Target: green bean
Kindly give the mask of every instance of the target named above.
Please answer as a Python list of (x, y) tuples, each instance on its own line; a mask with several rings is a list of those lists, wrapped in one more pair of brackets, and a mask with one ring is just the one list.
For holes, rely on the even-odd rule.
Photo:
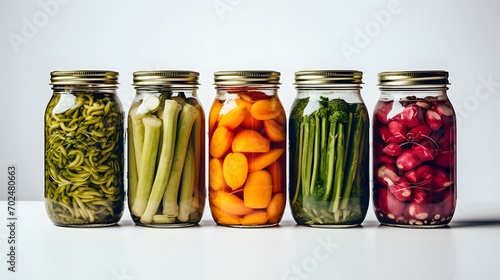
[(111, 95), (106, 93), (91, 94), (78, 92), (65, 94), (75, 94), (75, 105), (64, 112), (52, 113), (60, 98), (57, 93), (49, 103), (45, 120), (45, 144), (46, 148), (45, 157), (45, 194), (49, 214), (56, 224), (103, 224), (117, 222), (123, 210), (124, 191), (123, 182), (123, 114)]

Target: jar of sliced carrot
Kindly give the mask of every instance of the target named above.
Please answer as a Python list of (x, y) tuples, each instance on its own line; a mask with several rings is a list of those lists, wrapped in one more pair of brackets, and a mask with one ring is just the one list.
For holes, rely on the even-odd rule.
[(205, 122), (203, 110), (197, 97), (198, 73), (189, 71), (139, 71), (134, 73), (134, 85), (137, 93), (128, 115), (128, 203), (132, 218), (137, 225), (156, 227), (178, 227), (197, 225), (202, 217), (206, 195), (205, 186)]
[(322, 71), (301, 71), (294, 74), (298, 93), (291, 110), (289, 139), (290, 155), (290, 203), (293, 217), (299, 225), (322, 227), (348, 227), (360, 225), (366, 216), (369, 200), (369, 120), (367, 110), (360, 94), (363, 72), (355, 71), (320, 70)]
[(286, 188), (286, 118), (284, 109), (277, 95), (280, 73), (273, 71), (222, 71), (215, 73), (215, 82), (217, 94), (209, 115), (209, 194), (210, 208), (215, 222), (220, 225), (239, 227), (264, 227), (276, 225), (280, 222), (285, 208)]

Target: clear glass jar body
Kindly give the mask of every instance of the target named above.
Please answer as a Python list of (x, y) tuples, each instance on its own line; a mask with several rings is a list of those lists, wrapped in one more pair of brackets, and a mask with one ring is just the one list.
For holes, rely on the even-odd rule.
[(203, 109), (196, 94), (198, 88), (194, 86), (140, 86), (136, 87), (136, 96), (129, 111), (128, 119), (128, 202), (130, 213), (134, 222), (138, 225), (154, 227), (181, 227), (197, 225), (202, 218), (206, 196), (205, 183), (205, 119)]
[(263, 227), (276, 225), (280, 222), (285, 208), (286, 194), (286, 118), (284, 109), (277, 95), (278, 85), (253, 84), (241, 86), (216, 86), (217, 95), (210, 111), (209, 120), (209, 195), (211, 214), (218, 225), (241, 227)]
[(60, 226), (85, 227), (96, 227), (116, 224), (122, 216), (124, 207), (124, 113), (120, 102), (117, 96), (115, 87), (104, 87), (91, 84), (87, 85), (76, 85), (54, 86), (52, 96), (46, 108), (45, 115), (45, 203), (48, 214), (53, 223)]
[(360, 225), (365, 218), (369, 202), (369, 120), (367, 110), (360, 94), (360, 86), (347, 85), (298, 86), (298, 93), (293, 104), (289, 121), (290, 173), (290, 203), (293, 217), (299, 225), (322, 227), (348, 227)]
[(456, 117), (452, 105), (447, 96), (447, 85), (421, 85), (402, 87), (382, 87), (380, 98), (374, 110), (373, 129), (373, 201), (377, 218), (382, 224), (406, 227), (440, 227), (449, 223), (455, 211), (456, 200)]

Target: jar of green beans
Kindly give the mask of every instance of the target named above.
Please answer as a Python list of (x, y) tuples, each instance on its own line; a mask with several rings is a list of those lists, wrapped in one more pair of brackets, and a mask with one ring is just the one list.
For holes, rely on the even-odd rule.
[(138, 225), (153, 227), (179, 227), (190, 226), (198, 224), (203, 214), (205, 199), (205, 121), (203, 110), (197, 96), (198, 72), (185, 71), (159, 70), (157, 71), (140, 71), (134, 72), (134, 86), (136, 90), (136, 96), (128, 114), (128, 203), (133, 221)]
[(124, 113), (117, 95), (118, 73), (111, 71), (85, 71), (55, 71), (51, 73), (51, 82), (53, 94), (45, 110), (45, 204), (49, 217), (55, 225), (75, 227), (98, 227), (116, 224), (122, 216), (124, 207)]

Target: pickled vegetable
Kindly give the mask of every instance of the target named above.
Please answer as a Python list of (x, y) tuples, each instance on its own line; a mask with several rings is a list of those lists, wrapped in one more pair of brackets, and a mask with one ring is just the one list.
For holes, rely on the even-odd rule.
[(123, 166), (124, 147), (123, 138), (123, 126), (124, 118), (119, 105), (112, 94), (102, 93), (73, 93), (56, 93), (47, 106), (45, 121), (45, 189), (46, 205), (50, 217), (56, 224), (67, 225), (102, 224), (112, 224), (118, 222), (122, 215), (124, 199)]
[[(296, 159), (291, 174), (291, 202), (292, 212), (296, 221), (300, 224), (311, 225), (357, 225), (363, 221), (367, 210), (369, 194), (368, 181), (368, 118), (365, 106), (361, 103), (350, 104), (341, 99), (329, 99), (322, 96), (318, 104), (308, 98), (297, 99), (291, 115), (291, 131), (290, 136), (291, 158)], [(311, 104), (318, 105), (316, 110), (309, 112), (305, 108)]]
[[(129, 179), (138, 178), (137, 186), (129, 185), (129, 205), (133, 219), (138, 225), (165, 226), (180, 224), (195, 224), (199, 222), (203, 211), (204, 193), (203, 173), (203, 142), (204, 120), (203, 111), (195, 98), (186, 98), (182, 92), (174, 94), (167, 91), (163, 93), (147, 95), (132, 106), (129, 115), (129, 159), (141, 156), (144, 160), (135, 165), (129, 160)], [(154, 120), (155, 124), (153, 132), (146, 120)], [(152, 131), (155, 135), (155, 141), (150, 141)], [(137, 119), (142, 119), (143, 131), (140, 125)], [(142, 150), (139, 154), (135, 147)]]
[(448, 100), (439, 100), (433, 97), (423, 98), (410, 97), (400, 101), (379, 101), (375, 109), (374, 130), (374, 172), (375, 178), (373, 192), (376, 215), (380, 222), (390, 224), (414, 226), (435, 226), (448, 223), (452, 218), (455, 206), (455, 154), (455, 126), (454, 113)]
[[(210, 135), (210, 204), (214, 219), (219, 225), (242, 226), (261, 226), (277, 224), (281, 220), (285, 206), (286, 158), (285, 152), (286, 129), (285, 113), (279, 101), (274, 97), (247, 88), (240, 91), (223, 101), (216, 100), (210, 112), (214, 112), (210, 125), (214, 127)], [(214, 116), (217, 111), (219, 116)]]

